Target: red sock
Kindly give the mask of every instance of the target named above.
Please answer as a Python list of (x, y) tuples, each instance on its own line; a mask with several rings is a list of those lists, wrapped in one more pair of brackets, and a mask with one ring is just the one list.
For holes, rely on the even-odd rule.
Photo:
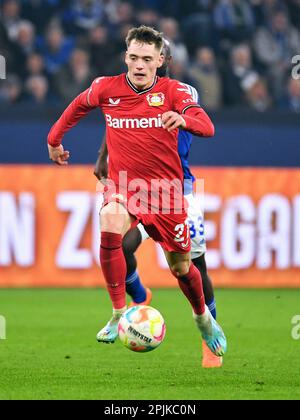
[(199, 315), (205, 313), (205, 301), (202, 283), (202, 279), (199, 271), (192, 262), (189, 272), (185, 276), (177, 277), (179, 285), (181, 289), (191, 304), (195, 313)]
[(107, 285), (107, 287), (114, 309), (120, 309), (126, 306), (125, 277), (126, 279), (126, 262), (122, 248), (122, 235), (108, 232), (102, 232), (101, 235), (100, 258), (101, 266)]

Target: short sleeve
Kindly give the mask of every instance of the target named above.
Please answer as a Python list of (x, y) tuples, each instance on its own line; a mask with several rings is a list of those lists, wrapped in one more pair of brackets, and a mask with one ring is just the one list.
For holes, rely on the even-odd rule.
[(171, 92), (173, 105), (173, 109), (180, 114), (184, 114), (187, 109), (193, 107), (200, 107), (198, 102), (199, 96), (197, 90), (193, 87), (187, 84), (177, 81), (173, 81), (171, 88)]
[(93, 82), (90, 87), (87, 91), (87, 101), (88, 105), (92, 107), (92, 108), (100, 106), (102, 101), (103, 94), (105, 83), (105, 77), (97, 77)]

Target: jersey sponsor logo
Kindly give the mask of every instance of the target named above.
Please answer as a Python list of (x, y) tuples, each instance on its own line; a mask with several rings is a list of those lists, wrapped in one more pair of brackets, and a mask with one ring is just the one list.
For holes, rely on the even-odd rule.
[(154, 93), (148, 94), (146, 98), (150, 106), (160, 106), (164, 104), (165, 95), (164, 94), (160, 92), (161, 93)]
[(159, 113), (157, 117), (147, 118), (114, 118), (109, 114), (105, 114), (106, 122), (107, 122), (107, 126), (111, 128), (122, 129), (135, 129), (156, 128), (160, 128), (162, 127), (162, 123), (161, 114), (160, 115)]
[(120, 103), (120, 99), (116, 99), (114, 100), (111, 98), (109, 98), (109, 106), (116, 106)]

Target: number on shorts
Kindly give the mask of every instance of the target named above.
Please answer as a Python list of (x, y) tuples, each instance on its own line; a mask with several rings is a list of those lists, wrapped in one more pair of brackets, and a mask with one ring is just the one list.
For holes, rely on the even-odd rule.
[(188, 229), (187, 230), (188, 225), (188, 221), (186, 219), (185, 223), (180, 224), (176, 225), (174, 229), (177, 234), (176, 233), (174, 240), (177, 242), (181, 242), (179, 243), (186, 241), (187, 237), (187, 233)]
[(192, 219), (190, 219), (188, 220), (190, 232), (190, 235), (191, 239), (195, 238), (198, 233), (201, 238), (204, 236), (204, 227), (203, 220), (201, 216), (199, 216), (197, 220), (197, 224), (196, 225)]

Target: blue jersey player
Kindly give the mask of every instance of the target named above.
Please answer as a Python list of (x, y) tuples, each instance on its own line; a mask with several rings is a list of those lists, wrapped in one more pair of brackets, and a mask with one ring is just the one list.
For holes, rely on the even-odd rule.
[[(188, 209), (188, 220), (190, 228), (190, 233), (192, 245), (191, 255), (193, 264), (197, 267), (201, 274), (205, 298), (205, 302), (214, 318), (216, 318), (216, 307), (212, 282), (207, 272), (205, 257), (206, 245), (204, 233), (203, 216), (198, 202), (197, 202), (193, 193), (193, 184), (195, 179), (190, 170), (188, 161), (192, 140), (192, 135), (186, 131), (180, 130), (178, 138), (178, 151), (181, 161), (184, 174), (184, 194), (189, 206)], [(150, 305), (152, 296), (151, 290), (143, 286), (137, 271), (137, 262), (134, 253), (142, 242), (149, 237), (141, 223), (136, 228), (129, 231), (125, 236), (123, 240), (123, 249), (127, 265), (126, 291), (130, 296), (132, 300), (131, 305)], [(105, 138), (104, 139), (99, 154), (94, 173), (99, 180), (104, 180), (107, 176), (107, 157), (108, 155)], [(222, 358), (214, 355), (203, 341), (202, 366), (206, 368), (213, 368), (222, 366)], [(165, 58), (163, 66), (158, 71), (158, 75), (163, 77), (168, 75), (168, 68), (171, 58), (171, 54), (169, 42), (165, 39), (163, 54)], [(195, 88), (189, 85), (183, 84), (183, 89), (188, 89), (198, 103), (198, 94)], [(114, 342), (117, 337), (117, 331), (111, 331), (111, 342)]]

